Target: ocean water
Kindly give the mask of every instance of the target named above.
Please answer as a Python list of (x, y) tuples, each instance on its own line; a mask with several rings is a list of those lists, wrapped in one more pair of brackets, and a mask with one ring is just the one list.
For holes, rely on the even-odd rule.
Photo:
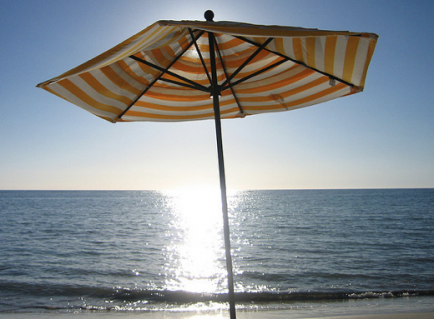
[[(84, 312), (88, 311), (181, 312), (222, 312), (226, 310), (226, 276), (219, 192), (206, 190), (168, 192), (150, 191), (0, 191), (0, 313), (21, 312)], [(258, 311), (274, 309), (285, 309), (299, 315), (328, 313), (335, 314), (353, 307), (390, 307), (391, 312), (398, 305), (434, 311), (434, 189), (382, 189), (378, 190), (275, 190), (235, 191), (229, 193), (231, 236), (237, 306), (240, 311)]]

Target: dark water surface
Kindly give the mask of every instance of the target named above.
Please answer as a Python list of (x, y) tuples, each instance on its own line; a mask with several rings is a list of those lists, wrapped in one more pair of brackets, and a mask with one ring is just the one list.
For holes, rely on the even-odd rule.
[[(184, 311), (189, 309), (210, 311), (226, 308), (225, 299), (226, 284), (221, 211), (218, 192), (98, 191), (0, 191), (0, 312), (77, 311), (89, 310)], [(389, 190), (281, 190), (232, 192), (229, 199), (233, 257), (237, 298), (240, 309), (257, 309), (311, 307), (328, 304), (333, 301), (374, 300), (389, 298), (432, 298), (434, 291), (434, 189), (393, 189)]]

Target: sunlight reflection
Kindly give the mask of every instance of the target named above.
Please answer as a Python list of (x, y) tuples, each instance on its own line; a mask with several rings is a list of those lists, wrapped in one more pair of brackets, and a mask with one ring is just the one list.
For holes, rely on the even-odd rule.
[(222, 220), (220, 190), (207, 187), (199, 187), (165, 192), (173, 215), (171, 223), (169, 236), (172, 238), (170, 246), (166, 250), (166, 261), (167, 289), (209, 293), (214, 292), (220, 292), (225, 289), (226, 275), (222, 231)]

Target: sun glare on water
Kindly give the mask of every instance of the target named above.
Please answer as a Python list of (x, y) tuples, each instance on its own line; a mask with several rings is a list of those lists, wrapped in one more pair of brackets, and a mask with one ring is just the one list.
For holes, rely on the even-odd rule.
[(226, 276), (222, 230), (222, 218), (220, 189), (205, 187), (196, 187), (165, 192), (173, 216), (169, 228), (170, 244), (166, 249), (166, 281), (167, 289), (206, 293), (219, 292), (225, 288)]

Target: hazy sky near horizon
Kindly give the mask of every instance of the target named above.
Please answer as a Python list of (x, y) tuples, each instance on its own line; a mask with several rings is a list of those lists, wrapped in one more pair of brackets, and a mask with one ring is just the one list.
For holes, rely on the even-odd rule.
[(213, 120), (179, 123), (109, 123), (35, 86), (88, 60), (119, 43), (158, 20), (203, 20), (203, 14), (208, 8), (215, 12), (215, 21), (227, 20), (261, 24), (283, 25), (377, 33), (380, 37), (369, 69), (364, 93), (289, 112), (252, 116), (242, 119), (224, 120), (222, 124), (227, 186), (234, 189), (381, 188), (434, 187), (434, 64), (432, 58), (434, 50), (434, 1), (357, 1), (325, 0), (211, 1), (81, 0), (69, 1), (49, 0), (33, 1), (1, 1), (0, 30), (0, 108), (2, 113), (0, 125), (0, 189), (170, 189), (199, 185), (218, 185), (218, 167)]

